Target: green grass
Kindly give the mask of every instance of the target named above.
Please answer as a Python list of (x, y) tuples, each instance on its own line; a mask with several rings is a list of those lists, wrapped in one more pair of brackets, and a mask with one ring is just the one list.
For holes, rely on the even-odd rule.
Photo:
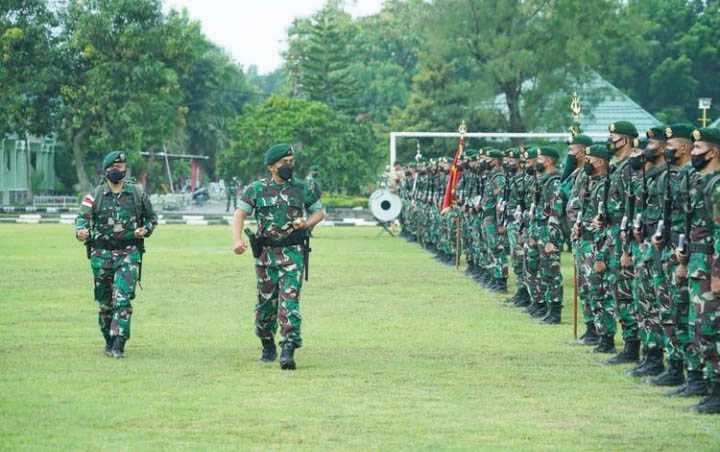
[[(624, 368), (603, 366), (588, 348), (572, 345), (569, 308), (563, 325), (552, 327), (537, 324), (519, 311), (499, 304), (501, 297), (486, 292), (457, 272), (434, 261), (419, 247), (366, 228), (322, 228), (316, 231), (310, 281), (302, 294), (304, 346), (298, 353), (299, 370), (291, 374), (258, 362), (259, 344), (253, 333), (254, 279), (251, 258), (231, 255), (229, 227), (161, 227), (149, 242), (144, 269), (144, 287), (134, 305), (133, 335), (125, 360), (108, 359), (102, 354), (88, 263), (68, 226), (0, 226), (0, 449), (208, 450), (213, 449), (351, 449), (682, 450), (717, 450), (720, 439), (720, 417), (700, 416), (687, 411), (690, 401), (666, 399), (660, 390), (623, 375)], [(572, 297), (570, 271), (566, 272), (566, 299)]]

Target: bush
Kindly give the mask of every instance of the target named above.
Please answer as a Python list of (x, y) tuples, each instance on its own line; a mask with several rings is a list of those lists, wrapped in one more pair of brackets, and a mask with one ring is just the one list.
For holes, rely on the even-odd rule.
[(353, 196), (338, 194), (323, 194), (321, 200), (324, 207), (329, 208), (350, 208), (359, 207), (368, 208), (368, 198), (360, 196)]

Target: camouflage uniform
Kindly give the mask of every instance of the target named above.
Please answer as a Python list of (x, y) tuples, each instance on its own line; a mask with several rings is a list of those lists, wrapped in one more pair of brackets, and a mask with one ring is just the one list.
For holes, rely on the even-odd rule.
[[(482, 200), (481, 200), (483, 237), (487, 253), (488, 273), (492, 284), (490, 288), (504, 291), (505, 283), (507, 276), (507, 254), (503, 236), (498, 233), (498, 206), (505, 190), (506, 180), (504, 172), (499, 168), (488, 173)], [(498, 150), (494, 152), (495, 158), (502, 157)]]
[(149, 199), (140, 186), (126, 181), (119, 193), (113, 193), (109, 185), (105, 183), (97, 187), (93, 193), (85, 196), (75, 221), (75, 230), (89, 229), (92, 248), (90, 260), (94, 281), (94, 295), (99, 308), (98, 321), (101, 332), (109, 346), (114, 337), (120, 336), (128, 340), (131, 334), (131, 320), (133, 309), (131, 302), (135, 297), (135, 288), (139, 277), (144, 249), (141, 240), (135, 239), (134, 230), (143, 227), (147, 230), (146, 238), (151, 235), (157, 224), (157, 219)]
[(280, 327), (280, 344), (291, 343), (296, 349), (302, 346), (299, 300), (304, 268), (302, 243), (288, 243), (296, 242), (295, 238), (304, 235), (302, 231), (296, 231), (292, 226), (293, 221), (304, 216), (304, 212), (312, 214), (322, 209), (322, 205), (316, 193), (303, 183), (292, 179), (284, 184), (278, 184), (271, 179), (265, 179), (251, 183), (245, 190), (237, 208), (249, 214), (254, 214), (258, 226), (257, 233), (258, 238), (267, 242), (259, 257), (255, 259), (258, 299), (256, 307), (256, 335), (263, 341), (272, 341), (279, 321)]

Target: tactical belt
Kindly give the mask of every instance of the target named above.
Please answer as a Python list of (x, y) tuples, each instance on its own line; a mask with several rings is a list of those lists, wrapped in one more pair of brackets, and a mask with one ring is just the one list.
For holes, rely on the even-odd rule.
[(110, 240), (96, 240), (93, 242), (93, 246), (95, 249), (114, 250), (119, 250), (124, 249), (130, 246), (136, 246), (140, 248), (141, 244), (140, 240), (133, 239), (131, 240), (116, 241)]
[(296, 230), (287, 237), (281, 240), (272, 240), (268, 238), (258, 237), (259, 246), (264, 247), (284, 247), (298, 245), (302, 245), (305, 238), (305, 230)]
[(689, 252), (691, 253), (714, 254), (714, 248), (712, 244), (706, 243), (691, 243), (689, 246)]

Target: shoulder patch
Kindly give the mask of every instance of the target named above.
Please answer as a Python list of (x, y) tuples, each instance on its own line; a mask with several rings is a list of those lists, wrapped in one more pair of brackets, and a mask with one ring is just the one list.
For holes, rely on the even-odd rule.
[(81, 203), (83, 206), (91, 208), (92, 207), (94, 202), (94, 198), (91, 194), (87, 194), (83, 199)]

